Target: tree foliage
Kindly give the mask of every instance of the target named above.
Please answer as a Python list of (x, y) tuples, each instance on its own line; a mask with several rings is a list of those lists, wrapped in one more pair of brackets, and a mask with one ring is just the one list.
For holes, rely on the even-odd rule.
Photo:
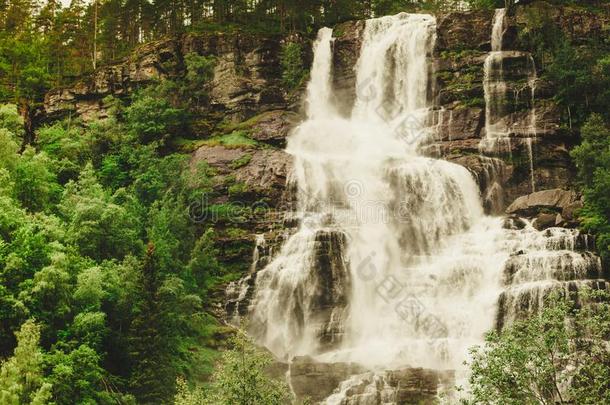
[(597, 247), (605, 260), (610, 259), (610, 196), (608, 192), (610, 185), (610, 128), (601, 115), (593, 114), (581, 129), (582, 143), (571, 151), (571, 155), (574, 160), (578, 170), (578, 175), (585, 198), (585, 205), (579, 214), (584, 228), (596, 235)]
[[(213, 237), (189, 219), (187, 206), (196, 186), (209, 184), (205, 173), (186, 170), (188, 162), (183, 156), (162, 153), (163, 139), (145, 139), (150, 133), (140, 127), (144, 118), (118, 106), (113, 117), (84, 126), (73, 122), (58, 122), (38, 130), (39, 148), (28, 146), (21, 153), (17, 138), (24, 125), (13, 106), (0, 106), (0, 252), (0, 355), (16, 354), (5, 365), (5, 399), (1, 403), (93, 403), (108, 404), (120, 402), (166, 403), (174, 397), (176, 376), (190, 373), (196, 363), (193, 350), (216, 325), (202, 312), (204, 297), (210, 277), (221, 276), (225, 270), (217, 263)], [(173, 131), (168, 129), (174, 109), (171, 99), (167, 104), (155, 104), (159, 114), (155, 118), (168, 132), (158, 131), (155, 136)], [(32, 382), (24, 382), (17, 378), (31, 368)], [(134, 100), (147, 103), (145, 91)], [(41, 358), (23, 357), (26, 352)]]
[(526, 320), (518, 322), (499, 333), (495, 332), (487, 334), (485, 346), (472, 349), (470, 388), (471, 399), (462, 401), (466, 404), (564, 404), (572, 403), (587, 404), (609, 403), (610, 399), (610, 387), (607, 382), (610, 377), (610, 353), (607, 348), (606, 339), (610, 330), (610, 295), (606, 292), (585, 290), (579, 292), (578, 306), (571, 298), (554, 293), (550, 295), (541, 312)]
[(184, 379), (178, 379), (178, 391), (174, 400), (175, 405), (253, 405), (257, 404), (278, 405), (290, 402), (291, 396), (287, 384), (283, 381), (267, 376), (268, 368), (273, 361), (271, 355), (258, 348), (240, 331), (231, 340), (231, 349), (224, 352), (219, 366), (214, 374), (212, 383), (207, 391), (200, 388), (190, 388)]

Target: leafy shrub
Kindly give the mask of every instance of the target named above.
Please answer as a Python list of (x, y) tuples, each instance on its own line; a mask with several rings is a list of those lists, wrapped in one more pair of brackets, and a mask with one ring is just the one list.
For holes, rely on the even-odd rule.
[(554, 293), (550, 295), (540, 313), (524, 321), (517, 322), (500, 333), (492, 332), (487, 335), (484, 347), (475, 347), (472, 351), (470, 386), (471, 398), (462, 402), (466, 404), (519, 404), (568, 403), (589, 404), (610, 403), (610, 353), (605, 340), (610, 332), (610, 296), (607, 292), (580, 290), (579, 299), (586, 304), (578, 308), (570, 298)]
[(155, 94), (157, 90), (154, 87), (140, 92), (136, 96), (133, 102), (125, 111), (126, 120), (128, 128), (136, 135), (141, 142), (148, 143), (155, 141), (163, 141), (173, 135), (179, 134), (185, 127), (187, 120), (187, 113), (183, 109), (173, 106), (167, 98), (159, 96)]
[(215, 58), (211, 56), (203, 56), (192, 52), (185, 55), (186, 74), (184, 79), (185, 83), (185, 96), (194, 98), (197, 105), (208, 98), (205, 89), (206, 84), (212, 79), (214, 74)]
[(306, 69), (303, 66), (303, 52), (301, 44), (293, 42), (288, 42), (283, 45), (281, 55), (282, 77), (284, 83), (289, 89), (293, 89), (299, 86), (303, 81), (307, 73)]
[(12, 104), (0, 104), (0, 128), (3, 128), (9, 131), (19, 140), (22, 140), (24, 133), (24, 124), (23, 119), (19, 113), (16, 105)]
[(610, 259), (610, 195), (608, 191), (610, 187), (610, 128), (600, 115), (592, 114), (582, 128), (581, 133), (583, 140), (581, 144), (572, 150), (571, 155), (574, 160), (578, 170), (578, 177), (581, 184), (585, 199), (585, 206), (579, 213), (584, 229), (595, 234), (598, 249), (604, 259)]
[(283, 381), (271, 378), (265, 374), (267, 368), (273, 361), (272, 356), (257, 347), (240, 331), (231, 340), (232, 349), (224, 351), (220, 366), (214, 374), (212, 384), (209, 390), (204, 391), (200, 388), (191, 389), (183, 380), (178, 380), (178, 392), (175, 398), (175, 405), (206, 405), (241, 405), (254, 404), (277, 405), (289, 403), (291, 398), (288, 386)]

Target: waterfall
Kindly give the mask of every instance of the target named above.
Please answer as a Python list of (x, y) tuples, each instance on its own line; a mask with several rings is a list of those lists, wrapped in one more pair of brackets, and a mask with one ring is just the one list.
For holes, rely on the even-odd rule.
[[(353, 361), (372, 367), (421, 366), (442, 369), (460, 368), (468, 347), (478, 342), (485, 331), (493, 327), (496, 302), (506, 253), (496, 251), (494, 243), (502, 233), (501, 220), (484, 216), (477, 184), (463, 166), (421, 156), (417, 148), (432, 132), (426, 125), (430, 104), (428, 89), (436, 27), (434, 16), (403, 14), (367, 21), (360, 58), (357, 67), (357, 98), (350, 118), (343, 118), (336, 113), (328, 86), (332, 72), (330, 50), (332, 40), (329, 29), (320, 30), (315, 46), (315, 59), (308, 91), (308, 118), (290, 137), (287, 149), (295, 158), (293, 178), (297, 185), (300, 226), (284, 245), (276, 259), (258, 274), (252, 313), (251, 332), (279, 357), (288, 359), (295, 355), (314, 355), (325, 361)], [(322, 263), (321, 254), (332, 256)]]
[(484, 145), (485, 149), (496, 147), (502, 138), (507, 138), (508, 134), (508, 129), (505, 122), (502, 119), (506, 113), (505, 106), (505, 102), (507, 87), (504, 80), (502, 44), (505, 16), (505, 9), (496, 9), (492, 25), (491, 44), (491, 51), (488, 55), (484, 63), (484, 92), (486, 109), (485, 110), (485, 132)]
[[(505, 30), (506, 9), (496, 9), (493, 17), (491, 37), (491, 51), (485, 59), (484, 66), (485, 128), (485, 135), (479, 145), (482, 153), (511, 153), (512, 149), (511, 137), (521, 137), (529, 163), (530, 183), (531, 192), (536, 191), (534, 172), (534, 155), (533, 146), (536, 135), (536, 124), (535, 91), (537, 76), (534, 60), (530, 54), (514, 51), (507, 51), (503, 49), (503, 34)], [(525, 82), (525, 90), (529, 91), (531, 95), (527, 101), (529, 103), (524, 116), (520, 111), (522, 102), (521, 98), (524, 88), (513, 88), (514, 84), (506, 80), (504, 71), (507, 61), (522, 61), (526, 65), (518, 72)], [(507, 96), (511, 90), (514, 94), (514, 102), (512, 107)], [(518, 78), (512, 77), (512, 82), (516, 82)]]
[[(434, 131), (426, 126), (432, 113), (429, 91), (436, 23), (433, 16), (405, 13), (366, 21), (361, 52), (356, 68), (356, 99), (350, 118), (338, 114), (332, 92), (332, 30), (322, 28), (314, 45), (314, 61), (307, 93), (307, 119), (289, 136), (287, 150), (295, 159), (291, 180), (297, 195), (298, 228), (287, 239), (276, 256), (261, 270), (241, 281), (254, 286), (249, 311), (248, 332), (280, 359), (289, 362), (295, 356), (307, 355), (326, 363), (355, 362), (373, 371), (346, 380), (326, 403), (341, 403), (353, 386), (382, 390), (381, 395), (391, 403), (394, 393), (388, 384), (387, 371), (416, 367), (440, 370), (463, 370), (469, 347), (481, 343), (485, 332), (518, 318), (522, 312), (534, 310), (540, 298), (552, 288), (571, 288), (569, 283), (586, 283), (601, 279), (599, 259), (586, 253), (577, 231), (554, 228), (539, 233), (528, 221), (485, 216), (479, 189), (468, 169), (446, 161), (424, 157), (418, 150)], [(494, 26), (494, 47), (501, 47), (502, 24), (498, 12)], [(234, 294), (247, 295), (234, 284)]]

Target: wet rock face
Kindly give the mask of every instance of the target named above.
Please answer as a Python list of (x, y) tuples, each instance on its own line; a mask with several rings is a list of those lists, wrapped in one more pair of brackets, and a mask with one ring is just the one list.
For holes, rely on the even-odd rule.
[(580, 196), (574, 192), (560, 189), (551, 189), (537, 192), (519, 197), (506, 209), (506, 214), (517, 215), (534, 219), (533, 226), (540, 230), (555, 226), (574, 227), (578, 225), (577, 219), (575, 216), (575, 211), (583, 206), (583, 203)]
[(320, 363), (311, 358), (306, 356), (294, 358), (290, 366), (289, 374), (291, 387), (298, 400), (303, 400), (307, 398), (311, 401), (315, 403), (323, 400), (332, 394), (334, 390), (338, 388), (341, 382), (347, 379), (352, 375), (362, 373), (367, 370), (355, 363)]
[(351, 293), (351, 283), (348, 265), (344, 257), (346, 242), (344, 233), (330, 232), (319, 232), (316, 236), (316, 244), (314, 250), (314, 257), (312, 266), (316, 273), (317, 279), (316, 297), (314, 298), (311, 310), (320, 321), (320, 327), (318, 331), (318, 337), (320, 341), (322, 350), (327, 350), (337, 345), (341, 342), (344, 332), (344, 323), (347, 313), (348, 299)]
[(365, 21), (351, 21), (339, 25), (335, 28), (333, 34), (335, 38), (333, 44), (333, 70), (332, 74), (333, 80), (333, 88), (335, 96), (335, 102), (342, 114), (348, 117), (351, 113), (356, 96), (356, 74), (355, 67), (359, 58), (362, 41), (362, 36), (365, 26)]
[[(568, 152), (577, 141), (575, 134), (561, 128), (558, 108), (552, 99), (554, 92), (552, 84), (539, 79), (531, 81), (535, 66), (528, 49), (518, 42), (518, 32), (524, 28), (525, 7), (518, 7), (517, 18), (506, 18), (503, 39), (503, 52), (498, 67), (489, 71), (494, 74), (501, 72), (501, 77), (489, 77), (503, 83), (505, 87), (505, 101), (502, 105), (501, 123), (507, 127), (506, 139), (492, 149), (481, 149), (481, 140), (486, 137), (485, 86), (485, 62), (490, 50), (493, 12), (477, 12), (451, 13), (438, 18), (436, 47), (434, 53), (434, 63), (436, 71), (436, 110), (433, 114), (432, 122), (436, 127), (436, 138), (424, 147), (424, 152), (432, 156), (444, 158), (466, 166), (479, 180), (483, 196), (498, 194), (497, 200), (509, 203), (519, 196), (532, 192), (532, 182), (537, 189), (568, 188), (572, 186), (575, 172)], [(554, 7), (552, 17), (561, 30), (568, 29), (567, 21), (582, 17), (560, 7)], [(496, 174), (500, 176), (494, 181), (488, 181), (489, 172), (479, 158), (471, 157), (481, 154), (500, 163), (494, 163)], [(503, 203), (485, 204), (489, 212), (501, 213), (507, 205)], [(593, 34), (604, 23), (595, 22), (585, 31)]]
[(480, 138), (484, 125), (484, 109), (476, 107), (474, 108), (460, 108), (445, 110), (438, 110), (434, 115), (438, 136), (441, 141), (449, 141), (462, 140), (475, 138)]
[(450, 386), (453, 382), (453, 373), (417, 368), (408, 368), (397, 370), (389, 370), (378, 373), (371, 372), (354, 363), (320, 363), (308, 357), (296, 357), (290, 366), (289, 375), (291, 385), (298, 401), (308, 399), (314, 403), (318, 403), (332, 395), (336, 403), (356, 405), (362, 405), (386, 403), (401, 404), (437, 404), (437, 395), (443, 386)]
[(491, 24), (493, 15), (493, 11), (471, 11), (469, 12), (450, 13), (439, 18), (437, 25), (437, 40), (436, 44), (437, 52), (453, 49), (476, 49), (486, 51), (491, 50), (490, 43)]

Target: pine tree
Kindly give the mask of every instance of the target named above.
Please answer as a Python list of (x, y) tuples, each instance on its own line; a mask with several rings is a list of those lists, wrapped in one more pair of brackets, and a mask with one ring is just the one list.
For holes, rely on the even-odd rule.
[(158, 261), (153, 244), (149, 243), (140, 275), (140, 289), (133, 320), (131, 325), (129, 342), (130, 346), (130, 359), (133, 366), (130, 378), (130, 388), (140, 403), (162, 403), (172, 397), (176, 375), (172, 367), (170, 354), (171, 348), (164, 325), (164, 316), (159, 298), (159, 292), (162, 282), (158, 266)]

